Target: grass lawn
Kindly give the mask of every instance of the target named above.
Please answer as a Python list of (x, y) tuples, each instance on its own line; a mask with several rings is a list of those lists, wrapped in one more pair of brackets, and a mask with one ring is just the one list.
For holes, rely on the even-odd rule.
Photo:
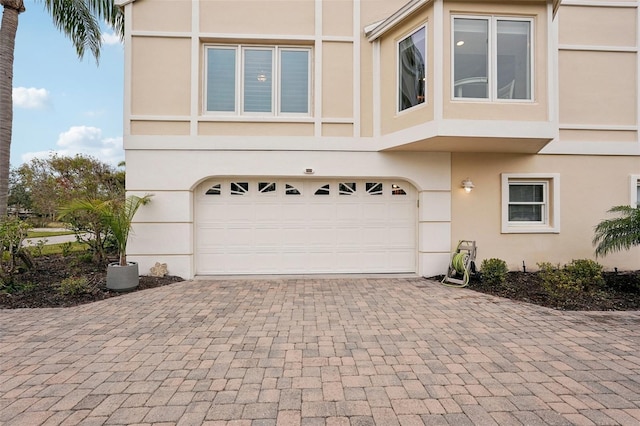
[(56, 236), (67, 235), (72, 235), (75, 233), (72, 231), (28, 231), (27, 236), (27, 238), (43, 238)]

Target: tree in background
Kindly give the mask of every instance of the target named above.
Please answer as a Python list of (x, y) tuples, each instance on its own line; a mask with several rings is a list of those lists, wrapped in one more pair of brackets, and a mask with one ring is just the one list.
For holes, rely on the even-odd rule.
[[(124, 21), (123, 14), (119, 7), (115, 6), (113, 0), (42, 0), (43, 5), (51, 15), (54, 26), (69, 37), (80, 60), (84, 57), (85, 51), (89, 50), (98, 63), (102, 41), (100, 22), (105, 21), (116, 30), (118, 34), (123, 35)], [(10, 149), (12, 138), (13, 104), (12, 98), (13, 82), (13, 69), (15, 45), (19, 14), (25, 12), (24, 0), (0, 0), (3, 9), (2, 22), (0, 26), (0, 81), (0, 219), (4, 220), (7, 213), (7, 207), (10, 172)]]
[(61, 156), (54, 154), (45, 159), (35, 158), (19, 167), (15, 172), (19, 177), (17, 182), (29, 195), (34, 212), (51, 220), (57, 216), (59, 208), (75, 199), (88, 199), (105, 200), (124, 197), (124, 171), (92, 157), (80, 154), (73, 157)]
[(640, 245), (640, 206), (635, 207), (627, 206), (616, 206), (607, 211), (610, 213), (617, 213), (619, 217), (603, 220), (596, 227), (593, 242), (596, 247), (596, 256), (604, 256), (610, 253), (623, 250), (628, 250), (633, 247)]
[(19, 176), (18, 183), (29, 196), (33, 212), (49, 220), (55, 220), (60, 213), (64, 213), (62, 218), (75, 233), (79, 241), (87, 243), (91, 248), (96, 262), (102, 262), (105, 257), (105, 246), (108, 242), (108, 234), (99, 215), (89, 209), (70, 211), (62, 209), (75, 200), (92, 200), (95, 204), (114, 199), (124, 199), (125, 171), (89, 156), (78, 155), (71, 157), (52, 155), (45, 159), (36, 158), (18, 168), (15, 173)]

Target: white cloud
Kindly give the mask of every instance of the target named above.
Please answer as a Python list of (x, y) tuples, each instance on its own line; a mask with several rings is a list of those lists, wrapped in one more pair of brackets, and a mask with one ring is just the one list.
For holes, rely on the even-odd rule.
[(96, 127), (84, 126), (74, 126), (59, 135), (57, 143), (58, 149), (48, 151), (30, 152), (22, 155), (22, 161), (27, 162), (34, 158), (46, 158), (55, 153), (61, 156), (73, 156), (80, 154), (94, 157), (104, 162), (116, 166), (119, 162), (124, 160), (123, 142), (121, 137), (113, 138), (106, 138), (102, 136), (102, 130)]
[(112, 33), (103, 33), (102, 36), (102, 43), (106, 45), (119, 45), (121, 44), (121, 40), (119, 36), (115, 33), (111, 32)]
[(44, 109), (50, 105), (50, 95), (49, 91), (43, 88), (35, 88), (15, 87), (12, 92), (14, 106), (27, 109)]

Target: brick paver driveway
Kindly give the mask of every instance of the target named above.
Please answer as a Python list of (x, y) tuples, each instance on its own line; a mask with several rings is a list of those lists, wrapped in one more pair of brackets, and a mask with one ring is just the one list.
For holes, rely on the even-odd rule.
[(186, 282), (158, 289), (143, 291), (81, 307), (59, 309), (0, 311), (0, 425), (112, 424), (311, 425), (526, 424), (640, 424), (640, 313), (580, 313), (560, 312), (478, 294), (466, 289), (451, 289), (421, 278), (267, 279)]

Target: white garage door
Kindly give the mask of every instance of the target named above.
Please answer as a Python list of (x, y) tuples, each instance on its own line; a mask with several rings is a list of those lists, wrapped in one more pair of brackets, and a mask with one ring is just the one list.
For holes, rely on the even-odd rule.
[(250, 274), (355, 273), (415, 272), (416, 244), (416, 192), (413, 186), (404, 181), (364, 180), (305, 180), (239, 179), (211, 180), (199, 186), (196, 197), (196, 271), (197, 275)]

